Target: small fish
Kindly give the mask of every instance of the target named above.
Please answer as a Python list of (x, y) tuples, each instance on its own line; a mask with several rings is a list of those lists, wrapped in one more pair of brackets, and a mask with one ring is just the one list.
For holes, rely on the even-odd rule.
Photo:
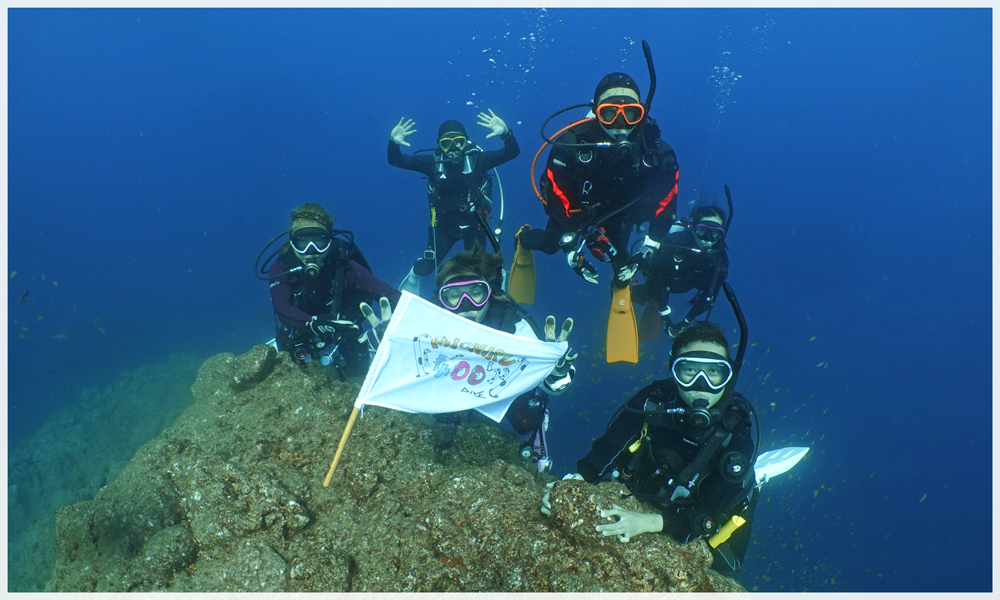
[(12, 270), (9, 276), (10, 280), (14, 280), (15, 279), (17, 275), (17, 271), (15, 269), (13, 272)]
[(99, 316), (94, 320), (94, 324), (95, 326), (99, 325), (105, 321), (105, 317), (103, 316)]
[(147, 344), (151, 344), (152, 342), (153, 341), (146, 339), (144, 339), (143, 338), (142, 343)]
[(918, 503), (922, 503), (927, 497), (927, 493), (924, 493), (923, 495), (918, 502)]
[(26, 301), (30, 294), (28, 290), (27, 290), (22, 294), (20, 295), (19, 300), (19, 304), (23, 305)]
[(58, 287), (58, 283), (55, 281), (52, 282), (53, 286)]
[(76, 330), (70, 327), (66, 327), (61, 330), (54, 335), (53, 334), (53, 339), (68, 339), (77, 332)]
[(98, 329), (101, 334), (106, 334), (106, 332), (104, 328), (103, 327), (99, 327)]
[(41, 280), (44, 282), (46, 279), (45, 272), (41, 273)]
[(819, 336), (817, 335), (812, 335), (811, 337), (810, 335), (809, 341), (813, 341), (817, 339), (818, 339)]
[(749, 346), (751, 348), (757, 345), (757, 343), (755, 342), (753, 343)]
[(816, 367), (821, 368), (825, 368), (828, 364), (828, 362), (826, 361), (820, 361), (816, 366)]
[(20, 331), (25, 332), (29, 331), (27, 327), (22, 327), (21, 326)]
[(44, 317), (43, 315), (39, 315), (37, 318), (37, 321), (40, 322), (44, 319)]

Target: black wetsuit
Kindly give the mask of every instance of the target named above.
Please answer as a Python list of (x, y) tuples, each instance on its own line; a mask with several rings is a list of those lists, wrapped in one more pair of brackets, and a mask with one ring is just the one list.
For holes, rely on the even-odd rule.
[[(597, 147), (569, 148), (553, 145), (540, 184), (546, 212), (549, 217), (545, 230), (522, 231), (520, 240), (523, 247), (553, 254), (560, 249), (559, 240), (564, 233), (585, 231), (589, 227), (598, 225), (604, 229), (617, 254), (610, 260), (615, 270), (628, 263), (628, 242), (633, 227), (646, 222), (650, 223), (649, 235), (657, 240), (666, 234), (675, 217), (678, 169), (675, 153), (671, 147), (659, 137), (660, 131), (654, 120), (648, 118), (643, 127), (634, 131), (632, 154), (618, 158), (613, 149)], [(611, 141), (597, 120), (593, 119), (574, 127), (556, 140), (563, 143), (590, 143)]]
[[(753, 515), (759, 493), (755, 488), (752, 465), (742, 470), (746, 477), (741, 481), (724, 478), (722, 467), (733, 451), (742, 454), (746, 462), (754, 460), (755, 443), (751, 433), (750, 417), (741, 401), (737, 400), (713, 416), (712, 426), (699, 430), (687, 423), (682, 413), (649, 416), (625, 408), (650, 412), (687, 407), (680, 398), (674, 380), (656, 380), (641, 390), (615, 413), (603, 434), (593, 441), (589, 453), (577, 462), (577, 470), (589, 483), (597, 483), (619, 472), (618, 478), (639, 500), (653, 506), (663, 517), (663, 531), (682, 543), (713, 533), (737, 513), (747, 521), (713, 552), (713, 568), (725, 574), (739, 570), (750, 536)], [(668, 482), (682, 473), (721, 425), (721, 416), (727, 411), (733, 411), (738, 423), (711, 456), (689, 495), (670, 501), (674, 487)], [(703, 528), (706, 518), (712, 522), (711, 528)], [(641, 444), (636, 448), (634, 443), (641, 438)]]
[(505, 146), (501, 150), (487, 151), (470, 142), (463, 155), (453, 161), (443, 158), (439, 150), (427, 155), (407, 155), (402, 153), (399, 146), (390, 140), (388, 144), (388, 161), (390, 165), (421, 173), (428, 178), (427, 190), (430, 206), (436, 214), (436, 226), (433, 222), (429, 228), (429, 247), (436, 251), (436, 259), (440, 263), (457, 241), (464, 240), (466, 250), (470, 250), (477, 239), (484, 248), (488, 248), (486, 235), (480, 226), (476, 215), (469, 210), (471, 202), (487, 221), (492, 207), (492, 178), (487, 174), (490, 170), (519, 156), (519, 146), (511, 130), (502, 137)]
[(724, 241), (718, 241), (710, 251), (699, 249), (690, 225), (682, 231), (671, 233), (660, 240), (661, 245), (642, 266), (645, 282), (632, 288), (632, 301), (641, 304), (651, 301), (657, 305), (658, 311), (666, 308), (671, 293), (686, 293), (695, 288), (698, 292), (686, 303), (691, 307), (684, 319), (691, 322), (712, 307), (727, 276), (729, 263)]

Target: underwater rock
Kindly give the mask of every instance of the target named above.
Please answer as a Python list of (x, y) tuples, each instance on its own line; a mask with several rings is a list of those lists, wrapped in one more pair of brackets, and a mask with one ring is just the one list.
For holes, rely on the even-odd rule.
[(59, 508), (94, 498), (100, 489), (119, 475), (141, 447), (171, 424), (192, 402), (191, 384), (204, 357), (173, 354), (165, 362), (144, 365), (134, 370), (123, 372), (114, 384), (103, 389), (91, 388), (79, 390), (79, 401), (54, 414), (32, 436), (13, 443), (8, 456), (8, 491), (17, 488), (17, 501), (8, 498), (8, 592), (41, 592), (51, 578), (56, 561), (55, 516)]
[(361, 383), (333, 381), (320, 363), (297, 366), (282, 352), (263, 381), (240, 392), (231, 387), (233, 355), (217, 355), (204, 362), (191, 389), (195, 402), (168, 428), (141, 448), (120, 475), (92, 499), (60, 510), (56, 523), (57, 564), (46, 591), (289, 592), (603, 592), (744, 591), (736, 582), (708, 570), (711, 557), (704, 540), (681, 546), (664, 535), (641, 535), (625, 545), (594, 530), (601, 508), (613, 504), (640, 510), (634, 499), (621, 499), (621, 485), (558, 481), (552, 490), (553, 520), (539, 513), (540, 500), (551, 477), (537, 475), (533, 464), (520, 458), (518, 437), (478, 415), (453, 426), (439, 423), (433, 418), (369, 406), (357, 421), (330, 488), (321, 486)]
[(236, 391), (242, 391), (264, 380), (273, 368), (277, 357), (277, 350), (269, 344), (260, 344), (252, 348), (247, 352), (234, 359), (232, 363), (232, 376), (230, 384)]

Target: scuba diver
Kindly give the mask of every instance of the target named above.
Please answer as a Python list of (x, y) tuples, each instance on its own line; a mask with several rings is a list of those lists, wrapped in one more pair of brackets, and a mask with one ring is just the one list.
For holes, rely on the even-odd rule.
[[(661, 327), (672, 338), (699, 316), (711, 310), (728, 273), (729, 262), (725, 242), (725, 236), (731, 221), (731, 209), (729, 220), (721, 208), (709, 205), (695, 207), (688, 219), (677, 222), (654, 250), (648, 250), (651, 243), (647, 241), (644, 252), (633, 257), (633, 261), (638, 263), (645, 278), (644, 283), (632, 287), (634, 302), (646, 305), (639, 328), (642, 339), (656, 340)], [(675, 324), (670, 318), (671, 310), (668, 301), (670, 293), (686, 293), (693, 289), (698, 291), (686, 304), (691, 307), (683, 320)], [(726, 186), (727, 199), (730, 192)]]
[[(681, 331), (672, 343), (670, 366), (673, 378), (654, 381), (626, 402), (611, 419), (604, 433), (593, 441), (589, 453), (577, 462), (577, 473), (567, 475), (564, 479), (580, 479), (594, 484), (613, 478), (625, 485), (636, 499), (651, 506), (656, 512), (631, 511), (615, 506), (600, 513), (613, 521), (596, 527), (604, 536), (618, 536), (623, 543), (642, 533), (665, 532), (682, 544), (706, 536), (714, 558), (712, 569), (731, 577), (740, 568), (750, 537), (753, 515), (760, 495), (753, 468), (759, 452), (760, 428), (754, 407), (734, 389), (747, 337), (743, 335), (736, 361), (730, 360), (727, 340), (718, 325), (702, 320)], [(548, 491), (542, 499), (542, 512), (552, 516)], [(744, 334), (745, 325), (738, 312)]]
[[(573, 320), (567, 317), (557, 337), (555, 316), (546, 317), (544, 332), (540, 331), (529, 314), (502, 290), (504, 259), (499, 252), (487, 253), (477, 243), (472, 249), (460, 252), (440, 265), (436, 280), (438, 287), (435, 300), (437, 305), (462, 317), (494, 329), (525, 338), (561, 342), (566, 340), (573, 327)], [(523, 458), (535, 460), (539, 472), (546, 473), (551, 469), (552, 462), (546, 450), (545, 432), (548, 427), (548, 396), (561, 394), (572, 384), (576, 371), (574, 363), (578, 355), (569, 350), (538, 387), (517, 397), (507, 410), (505, 417), (522, 441), (521, 454)], [(474, 411), (466, 411), (459, 413), (438, 415), (436, 420), (446, 423), (457, 423)]]
[[(400, 299), (400, 293), (374, 276), (350, 231), (333, 229), (335, 218), (318, 204), (306, 203), (292, 211), (290, 227), (276, 238), (259, 254), (254, 272), (259, 278), (270, 282), (270, 293), (276, 319), (275, 345), (280, 352), (287, 351), (296, 363), (302, 365), (315, 359), (326, 365), (333, 365), (342, 380), (348, 375), (363, 375), (367, 370), (372, 352), (366, 338), (368, 326), (361, 309), (361, 302), (379, 304), (380, 297), (387, 297), (393, 305)], [(277, 255), (276, 259), (266, 271), (260, 263), (260, 258), (274, 242), (287, 234), (289, 239), (278, 250), (264, 261), (264, 266)]]
[[(478, 115), (479, 125), (491, 130), (486, 138), (499, 137), (505, 143), (502, 150), (486, 151), (470, 140), (462, 123), (454, 120), (445, 121), (439, 128), (436, 149), (422, 150), (410, 155), (402, 154), (400, 146), (411, 146), (405, 139), (416, 131), (412, 120), (401, 118), (398, 124), (392, 129), (388, 146), (388, 161), (390, 165), (421, 173), (428, 178), (427, 191), (430, 208), (430, 224), (428, 230), (428, 245), (423, 254), (414, 264), (399, 288), (419, 296), (420, 279), (435, 272), (440, 261), (459, 240), (464, 240), (464, 250), (470, 250), (477, 239), (484, 247), (487, 240), (475, 213), (479, 213), (488, 222), (492, 210), (493, 178), (488, 172), (517, 157), (520, 151), (515, 137), (504, 121), (490, 110)], [(503, 192), (500, 184), (501, 213), (495, 233), (500, 236), (503, 216)], [(431, 151), (429, 156), (420, 155)]]
[[(607, 75), (597, 84), (592, 102), (568, 107), (550, 116), (542, 126), (543, 145), (534, 161), (548, 144), (553, 145), (536, 192), (549, 219), (544, 230), (532, 229), (526, 224), (517, 234), (517, 243), (508, 289), (513, 297), (523, 303), (533, 303), (535, 282), (533, 249), (552, 255), (561, 249), (569, 267), (589, 283), (598, 284), (598, 273), (585, 256), (587, 250), (598, 261), (611, 263), (613, 304), (608, 327), (608, 361), (625, 360), (636, 362), (638, 356), (635, 320), (630, 300), (629, 284), (637, 269), (628, 253), (630, 234), (634, 228), (648, 222), (650, 239), (657, 240), (667, 233), (675, 218), (678, 170), (675, 152), (660, 137), (660, 127), (648, 114), (655, 87), (655, 73), (648, 44), (642, 41), (650, 76), (650, 90), (642, 104), (637, 84), (630, 75), (615, 72)], [(546, 124), (558, 114), (578, 107), (590, 107), (589, 117), (565, 127), (549, 139), (544, 132)], [(534, 186), (534, 162), (531, 178)]]

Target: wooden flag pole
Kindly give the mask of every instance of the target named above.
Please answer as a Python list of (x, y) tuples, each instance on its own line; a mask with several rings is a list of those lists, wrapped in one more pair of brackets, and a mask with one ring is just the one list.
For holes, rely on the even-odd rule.
[(345, 448), (347, 440), (353, 427), (354, 423), (359, 412), (359, 408), (355, 406), (352, 411), (341, 438), (339, 445), (332, 463), (323, 483), (323, 487), (329, 487), (338, 464)]

